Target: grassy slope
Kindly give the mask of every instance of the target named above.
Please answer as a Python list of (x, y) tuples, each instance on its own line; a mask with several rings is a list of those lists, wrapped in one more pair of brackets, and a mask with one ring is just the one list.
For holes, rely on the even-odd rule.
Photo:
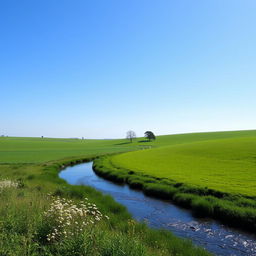
[(155, 142), (149, 143), (147, 143), (153, 146), (167, 146), (179, 144), (189, 143), (203, 141), (212, 140), (225, 139), (232, 138), (251, 137), (255, 137), (256, 135), (256, 130), (246, 130), (242, 131), (232, 131), (216, 132), (196, 133), (177, 134), (173, 135), (167, 135), (157, 136), (157, 140)]
[[(165, 177), (176, 181), (199, 186), (212, 188), (224, 192), (239, 193), (251, 196), (256, 196), (256, 190), (255, 186), (256, 180), (256, 131), (243, 131), (239, 132), (210, 133), (200, 134), (192, 134), (169, 136), (162, 136), (157, 138), (156, 145), (161, 145), (161, 147), (147, 150), (125, 153), (112, 157), (112, 163), (117, 166), (159, 177)], [(170, 146), (163, 146), (168, 144)]]

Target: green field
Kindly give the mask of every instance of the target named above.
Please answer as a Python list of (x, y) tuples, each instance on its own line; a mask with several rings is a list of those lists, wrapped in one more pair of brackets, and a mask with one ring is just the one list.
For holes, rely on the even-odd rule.
[[(111, 197), (105, 196), (93, 189), (85, 186), (75, 186), (69, 185), (58, 177), (58, 172), (62, 166), (81, 162), (101, 156), (95, 160), (95, 171), (105, 177), (121, 182), (126, 182), (133, 187), (140, 188), (147, 194), (173, 200), (178, 204), (189, 207), (198, 213), (215, 218), (235, 226), (239, 224), (243, 228), (256, 230), (256, 206), (255, 199), (249, 199), (256, 196), (255, 188), (256, 178), (256, 131), (229, 132), (200, 133), (158, 136), (156, 141), (148, 142), (143, 138), (138, 138), (132, 144), (125, 140), (93, 140), (0, 137), (0, 255), (23, 255), (48, 256), (52, 255), (73, 256), (74, 251), (79, 255), (132, 255), (136, 256), (171, 255), (185, 255), (190, 256), (209, 255), (205, 251), (193, 247), (189, 242), (178, 239), (168, 232), (154, 231), (141, 224), (131, 221), (131, 217), (123, 207), (113, 201)], [(105, 220), (88, 231), (87, 229), (80, 231), (79, 236), (63, 237), (47, 242), (47, 234), (54, 232), (54, 226), (45, 221), (44, 213), (50, 206), (49, 194), (63, 198), (67, 198), (76, 204), (85, 197), (89, 198), (91, 202), (96, 204), (102, 212), (110, 217), (109, 221)], [(20, 185), (16, 188), (1, 188), (5, 183), (4, 178)], [(70, 228), (76, 228), (73, 223)]]
[[(124, 207), (115, 202), (110, 196), (105, 196), (92, 188), (84, 186), (71, 186), (57, 176), (62, 166), (89, 161), (98, 156), (106, 154), (136, 150), (147, 147), (148, 143), (141, 142), (129, 143), (125, 140), (89, 140), (67, 139), (27, 138), (0, 137), (0, 255), (11, 256), (23, 255), (40, 256), (71, 256), (104, 255), (121, 256), (125, 255), (142, 256), (167, 255), (202, 256), (210, 255), (204, 249), (194, 247), (190, 241), (185, 241), (176, 237), (169, 232), (153, 230), (144, 225), (134, 221)], [(85, 196), (92, 203), (97, 205), (99, 210), (105, 217), (100, 220), (96, 220), (94, 211), (90, 216), (87, 211), (86, 217), (81, 219), (81, 208), (79, 204), (86, 204)], [(61, 204), (69, 208), (68, 213), (73, 217), (68, 219), (66, 211), (63, 216), (60, 200), (66, 200), (67, 204)], [(91, 206), (82, 206), (86, 211)], [(85, 220), (87, 226), (81, 226)], [(73, 209), (77, 209), (77, 216)], [(47, 211), (50, 215), (46, 216)]]
[(30, 138), (8, 137), (0, 137), (0, 163), (36, 163), (59, 159), (67, 157), (75, 157), (89, 155), (112, 153), (121, 152), (134, 149), (139, 149), (141, 144), (135, 144), (125, 143), (124, 140), (92, 140), (70, 139), (37, 138)]
[[(193, 142), (178, 144), (174, 144), (170, 146), (164, 146), (148, 150), (125, 153), (112, 157), (112, 161), (113, 165), (149, 175), (168, 178), (178, 182), (183, 182), (190, 185), (195, 185), (203, 187), (207, 187), (225, 192), (234, 193), (239, 193), (250, 196), (256, 196), (256, 139), (255, 132), (249, 133), (237, 133), (237, 137), (216, 139), (210, 136), (208, 141)], [(165, 137), (160, 137), (161, 140)]]
[(252, 137), (256, 137), (256, 131), (237, 131), (233, 132), (222, 132), (200, 133), (183, 134), (173, 135), (158, 136), (156, 141), (152, 142), (146, 142), (144, 138), (138, 138), (132, 143), (127, 142), (129, 141), (123, 139), (115, 140), (92, 140), (70, 139), (40, 138), (35, 138), (31, 137), (26, 138), (18, 137), (0, 137), (0, 163), (36, 163), (68, 157), (74, 157), (95, 154), (101, 154), (122, 152), (132, 150), (136, 150), (151, 147), (158, 147), (189, 143), (202, 141), (224, 139), (229, 138)]
[[(98, 155), (136, 150), (136, 151), (117, 155), (112, 158), (112, 163), (116, 166), (159, 177), (165, 177), (175, 181), (200, 186), (206, 186), (221, 191), (235, 193), (240, 193), (245, 195), (256, 196), (256, 131), (246, 131), (222, 132), (185, 134), (158, 136), (156, 141), (152, 142), (146, 142), (143, 138), (139, 138), (132, 143), (129, 143), (125, 140), (91, 140), (69, 139), (33, 138), (25, 138), (5, 137), (0, 138), (0, 163), (4, 164), (19, 163), (39, 163), (47, 161), (69, 157), (75, 157), (93, 155)], [(145, 148), (152, 148), (145, 150), (138, 150)]]
[[(129, 143), (125, 140), (91, 140), (69, 139), (31, 138), (26, 138), (4, 137), (0, 138), (0, 163), (4, 164), (23, 163), (41, 163), (47, 161), (69, 157), (74, 157), (94, 155), (101, 155), (109, 153), (115, 153), (136, 150), (136, 151), (117, 155), (112, 158), (113, 165), (159, 177), (165, 177), (175, 181), (200, 186), (212, 188), (221, 191), (235, 193), (240, 193), (245, 195), (256, 196), (256, 131), (246, 131), (222, 132), (185, 134), (158, 136), (156, 141), (152, 142), (146, 142), (143, 138), (139, 138), (132, 143)], [(138, 150), (143, 149), (150, 148), (152, 149), (142, 150)]]
[(156, 197), (170, 200), (179, 205), (189, 208), (197, 215), (211, 217), (233, 226), (237, 226), (241, 228), (256, 231), (256, 191), (255, 187), (256, 181), (256, 131), (239, 131), (237, 132), (224, 132), (188, 134), (160, 136), (153, 142), (147, 142), (152, 148), (143, 150), (123, 153), (99, 158), (94, 161), (94, 169), (97, 174), (105, 178), (121, 183), (127, 183), (134, 188), (141, 189), (145, 194)]

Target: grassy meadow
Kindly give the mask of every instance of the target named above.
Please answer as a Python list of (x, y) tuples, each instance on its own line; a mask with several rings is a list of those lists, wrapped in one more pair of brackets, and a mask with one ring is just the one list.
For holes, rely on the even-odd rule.
[(170, 232), (153, 230), (132, 220), (125, 208), (117, 203), (109, 196), (105, 196), (91, 187), (70, 185), (58, 177), (58, 172), (66, 166), (94, 159), (94, 169), (98, 174), (115, 181), (128, 184), (132, 187), (142, 189), (146, 194), (172, 200), (178, 204), (192, 209), (200, 215), (213, 217), (233, 225), (239, 224), (248, 229), (256, 230), (255, 174), (256, 138), (256, 131), (201, 133), (159, 136), (152, 143), (140, 137), (130, 144), (127, 140), (94, 140), (0, 137), (0, 255), (10, 256), (23, 255), (39, 256), (63, 255), (111, 255), (115, 256), (128, 255), (138, 256), (171, 255), (203, 256), (209, 254), (202, 249), (194, 247), (190, 242), (175, 237)]
[(229, 193), (238, 193), (249, 196), (256, 196), (256, 136), (254, 137), (243, 137), (197, 142), (167, 146), (154, 149), (133, 152), (116, 155), (112, 158), (113, 165), (136, 171), (142, 173), (162, 178), (168, 178), (178, 182), (210, 188)]
[(42, 163), (42, 162), (70, 157), (75, 157), (89, 155), (98, 155), (123, 152), (127, 151), (175, 145), (180, 144), (184, 144), (203, 141), (224, 139), (256, 137), (256, 131), (253, 130), (249, 131), (219, 132), (182, 134), (158, 136), (156, 141), (150, 142), (143, 138), (136, 138), (133, 143), (129, 143), (127, 140), (121, 139), (110, 140), (64, 139), (51, 138), (19, 137), (0, 137), (0, 163)]
[(209, 133), (187, 134), (164, 136), (159, 136), (156, 141), (147, 143), (152, 146), (150, 149), (124, 153), (98, 159), (94, 163), (94, 168), (96, 172), (104, 177), (121, 183), (126, 182), (132, 187), (142, 189), (146, 194), (172, 200), (179, 205), (190, 208), (198, 215), (212, 217), (234, 226), (238, 226), (245, 229), (256, 230), (256, 168), (256, 131), (239, 131), (237, 132), (221, 132)]
[(109, 153), (113, 153), (122, 152), (126, 151), (140, 148), (140, 144), (130, 144), (123, 140), (97, 140), (65, 139), (43, 138), (31, 138), (9, 137), (0, 137), (0, 163), (41, 163), (47, 161), (65, 158), (66, 157), (75, 157), (89, 155), (97, 155)]
[(102, 255), (111, 256), (131, 255), (135, 256), (172, 255), (203, 256), (210, 255), (204, 250), (193, 246), (191, 242), (180, 239), (174, 236), (169, 232), (149, 229), (145, 224), (140, 224), (134, 221), (124, 207), (115, 202), (110, 196), (105, 196), (94, 189), (86, 186), (71, 186), (58, 177), (58, 172), (66, 166), (91, 160), (99, 156), (106, 154), (129, 151), (147, 147), (147, 142), (128, 143), (124, 140), (88, 140), (66, 139), (30, 138), (18, 138), (6, 137), (0, 139), (0, 255), (9, 256), (29, 255), (34, 256), (65, 256)]

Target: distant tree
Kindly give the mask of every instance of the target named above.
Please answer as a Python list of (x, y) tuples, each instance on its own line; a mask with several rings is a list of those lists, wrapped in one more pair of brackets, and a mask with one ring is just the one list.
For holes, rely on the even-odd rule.
[(156, 138), (153, 132), (151, 131), (146, 131), (144, 134), (144, 135), (149, 141), (153, 140), (157, 139)]
[(134, 131), (130, 130), (127, 132), (127, 134), (126, 138), (130, 140), (131, 143), (133, 139), (136, 138), (136, 133)]

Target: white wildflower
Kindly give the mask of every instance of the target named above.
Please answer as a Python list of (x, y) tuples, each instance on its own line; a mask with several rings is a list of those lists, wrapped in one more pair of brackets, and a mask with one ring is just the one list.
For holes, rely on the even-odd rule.
[(47, 210), (44, 214), (47, 219), (47, 221), (51, 221), (53, 229), (51, 233), (47, 235), (47, 241), (59, 241), (62, 239), (74, 236), (74, 235), (78, 235), (82, 233), (86, 230), (88, 225), (91, 226), (95, 225), (95, 223), (101, 220), (103, 216), (101, 212), (98, 209), (95, 204), (89, 203), (87, 198), (83, 201), (81, 201), (77, 204), (74, 203), (74, 201), (63, 198), (58, 198), (60, 197), (54, 198), (53, 196), (53, 201), (50, 205), (50, 209)]

